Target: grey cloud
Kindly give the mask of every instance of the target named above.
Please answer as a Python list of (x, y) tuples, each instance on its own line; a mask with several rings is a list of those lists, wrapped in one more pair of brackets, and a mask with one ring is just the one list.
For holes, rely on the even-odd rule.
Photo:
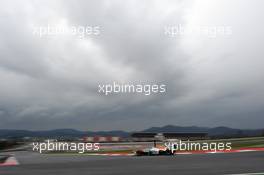
[[(251, 22), (257, 15), (249, 15), (243, 11), (244, 7), (254, 7), (261, 2), (256, 0), (253, 4), (246, 0), (237, 6), (235, 1), (230, 2), (214, 0), (218, 7), (211, 2), (207, 1), (203, 4), (191, 1), (138, 1), (106, 1), (102, 0), (98, 1), (32, 1), (28, 0), (23, 2), (13, 1), (2, 1), (0, 8), (0, 82), (0, 106), (1, 128), (40, 129), (63, 128), (72, 128), (90, 130), (104, 130), (119, 129), (130, 130), (141, 129), (156, 125), (164, 125), (168, 124), (214, 126), (222, 125), (246, 128), (259, 128), (263, 122), (263, 82), (262, 58), (263, 56), (262, 41), (254, 42), (257, 37), (263, 38), (263, 24)], [(205, 37), (187, 36), (171, 37), (164, 35), (164, 27), (180, 24), (190, 27), (195, 21), (210, 25), (225, 24), (233, 26), (233, 34), (229, 37), (220, 37), (209, 39)], [(146, 96), (142, 95), (128, 94), (104, 96), (96, 91), (99, 83), (106, 84), (114, 81), (124, 83), (162, 83), (167, 85), (167, 92), (163, 95)], [(35, 26), (54, 24), (66, 23), (66, 25), (100, 26), (100, 35), (80, 39), (70, 36), (52, 36), (40, 38), (33, 35), (32, 31)], [(248, 34), (249, 28), (245, 27), (238, 31), (239, 28), (247, 25), (258, 27), (254, 33)], [(255, 11), (262, 15), (262, 10), (256, 7)], [(236, 19), (247, 18), (241, 22)], [(236, 7), (237, 13), (233, 12)]]

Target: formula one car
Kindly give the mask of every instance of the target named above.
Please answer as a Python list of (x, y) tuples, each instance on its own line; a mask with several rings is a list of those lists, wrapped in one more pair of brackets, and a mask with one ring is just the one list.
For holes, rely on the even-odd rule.
[(145, 156), (164, 155), (175, 155), (175, 149), (169, 148), (171, 147), (161, 146), (157, 146), (156, 142), (158, 141), (161, 142), (175, 142), (179, 140), (176, 138), (203, 138), (207, 136), (207, 133), (189, 132), (184, 133), (182, 132), (169, 132), (163, 133), (139, 132), (137, 133), (132, 133), (132, 135), (130, 135), (134, 138), (144, 138), (150, 140), (152, 140), (154, 144), (154, 146), (150, 148), (146, 148), (141, 150), (137, 150), (135, 153), (135, 155), (140, 156)]
[(148, 148), (141, 150), (137, 150), (136, 153), (137, 156), (153, 156), (157, 155), (155, 156), (160, 155), (174, 155), (174, 153), (170, 150), (164, 147), (151, 147), (153, 148)]

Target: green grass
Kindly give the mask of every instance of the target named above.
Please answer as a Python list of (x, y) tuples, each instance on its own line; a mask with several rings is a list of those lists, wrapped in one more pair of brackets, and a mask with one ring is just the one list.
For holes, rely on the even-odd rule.
[(232, 146), (232, 149), (242, 148), (246, 148), (248, 147), (253, 148), (264, 147), (264, 137), (248, 137), (244, 138), (240, 138), (224, 139), (209, 140), (205, 140), (193, 141), (196, 142), (203, 142), (210, 143), (214, 142), (218, 143), (222, 142), (223, 143), (231, 142)]

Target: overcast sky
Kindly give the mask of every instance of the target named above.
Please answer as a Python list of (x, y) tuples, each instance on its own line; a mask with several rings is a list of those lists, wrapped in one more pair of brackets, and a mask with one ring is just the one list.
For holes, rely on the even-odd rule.
[[(226, 126), (238, 128), (263, 128), (264, 115), (264, 36), (263, 12), (264, 0), (205, 0), (199, 1), (151, 0), (69, 0), (65, 1), (55, 0), (24, 1), (16, 0), (0, 0), (0, 128), (42, 130), (60, 128), (71, 128), (85, 130), (139, 130), (154, 126), (161, 126), (169, 124), (185, 126), (189, 125), (206, 126)], [(166, 93), (147, 96), (140, 94), (114, 94), (107, 96), (98, 93), (98, 84), (106, 84), (114, 81), (121, 83), (149, 83), (166, 84)], [(61, 26), (68, 29), (72, 26), (98, 26), (100, 31), (99, 35), (90, 35), (80, 38), (74, 35), (66, 34), (48, 35), (40, 37), (34, 33), (35, 28), (49, 26)], [(225, 33), (219, 31), (215, 34), (192, 31), (198, 27), (204, 28), (222, 28), (229, 30)], [(172, 36), (166, 32), (165, 28), (181, 26), (187, 32), (176, 36)]]

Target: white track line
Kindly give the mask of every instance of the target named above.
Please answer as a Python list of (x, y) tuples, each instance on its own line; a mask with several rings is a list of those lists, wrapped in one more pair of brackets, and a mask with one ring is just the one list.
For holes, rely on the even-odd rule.
[(264, 175), (264, 172), (260, 172), (258, 173), (249, 173), (235, 174), (225, 174), (228, 175)]

